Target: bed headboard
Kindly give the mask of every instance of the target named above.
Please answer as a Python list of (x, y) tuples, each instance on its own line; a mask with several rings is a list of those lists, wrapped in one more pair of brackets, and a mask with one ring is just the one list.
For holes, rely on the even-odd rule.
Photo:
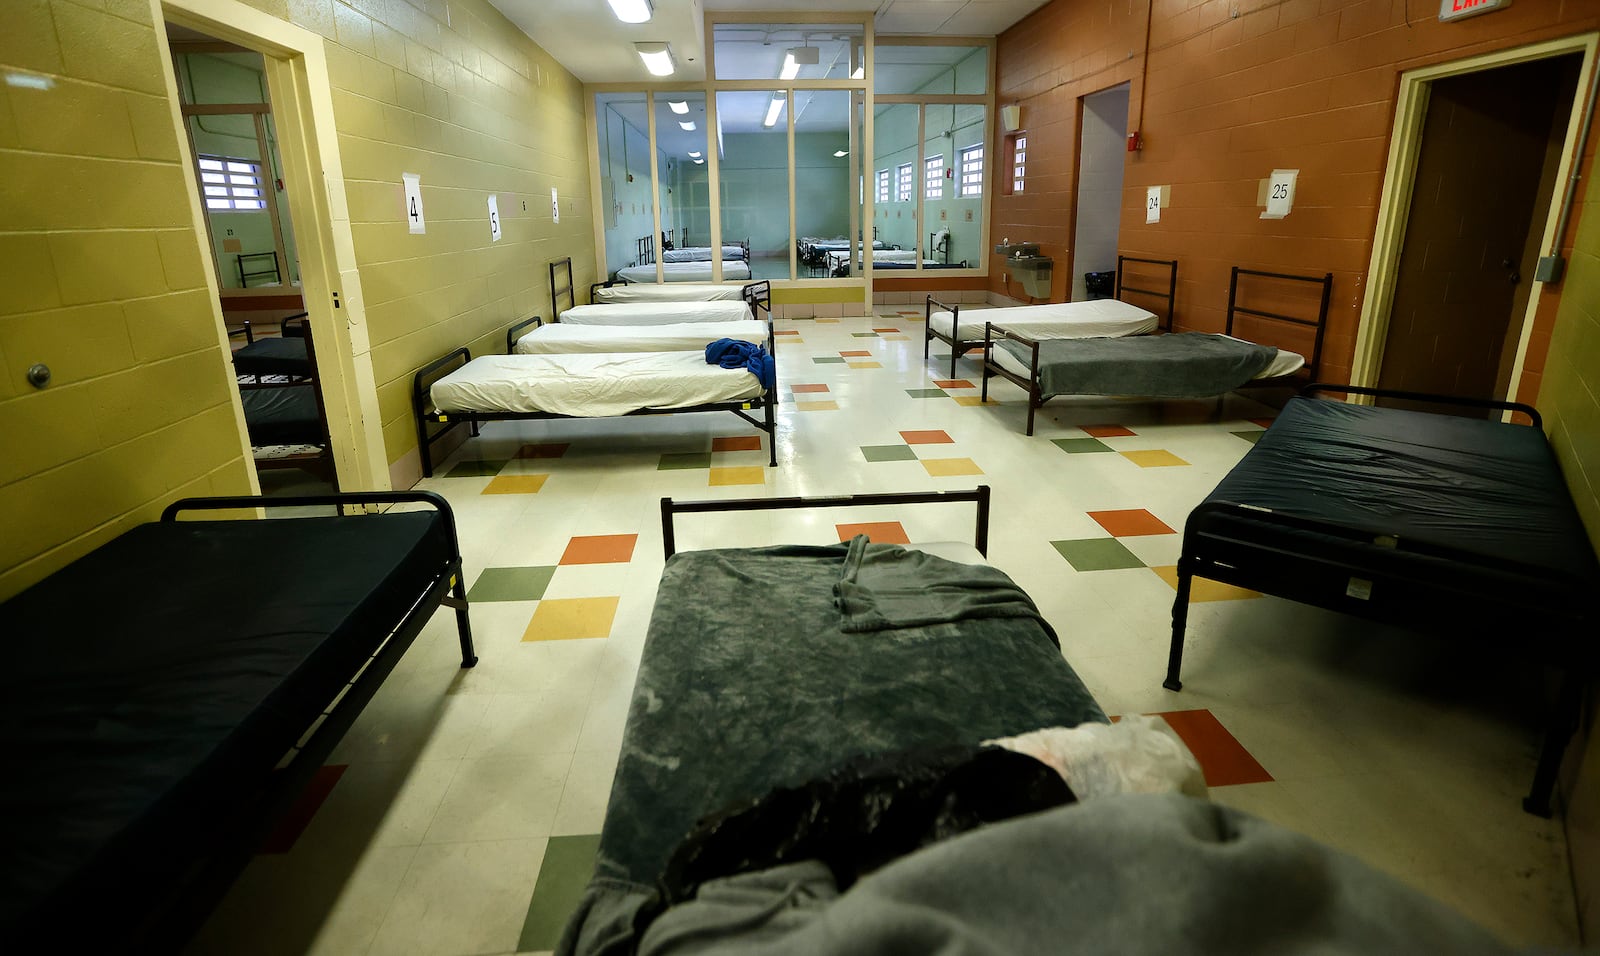
[(650, 265), (655, 263), (655, 248), (653, 235), (646, 235), (636, 240), (636, 265)]
[(747, 284), (743, 287), (742, 294), (745, 301), (751, 310), (752, 318), (760, 318), (757, 309), (763, 309), (767, 312), (770, 322), (771, 310), (771, 289), (769, 280), (761, 280)]
[(576, 306), (571, 257), (564, 257), (550, 261), (549, 266), (550, 292), (552, 309), (551, 322), (559, 322), (564, 310), (560, 303), (564, 294), (569, 309)]
[[(1134, 257), (1119, 254), (1117, 264), (1115, 297), (1123, 301), (1125, 292), (1150, 297), (1164, 305), (1164, 309), (1157, 308), (1158, 328), (1163, 331), (1171, 332), (1174, 312), (1177, 268), (1177, 261)], [(1166, 289), (1137, 287), (1127, 284), (1126, 263), (1160, 267), (1150, 270), (1151, 276), (1159, 284), (1159, 269), (1166, 269)], [(1144, 282), (1144, 277), (1136, 277), (1135, 281)]]
[[(1311, 381), (1317, 381), (1331, 295), (1333, 277), (1331, 271), (1321, 275), (1298, 275), (1246, 269), (1234, 266), (1231, 275), (1225, 333), (1233, 335), (1236, 315), (1266, 319), (1312, 329), (1313, 345), (1304, 367)], [(1263, 291), (1267, 286), (1249, 280), (1258, 278), (1272, 280), (1281, 293), (1285, 288), (1281, 283), (1297, 283), (1320, 287), (1319, 305), (1315, 318), (1298, 317), (1274, 311), (1246, 307), (1239, 304), (1240, 278), (1245, 276), (1248, 285)], [(1315, 293), (1316, 289), (1308, 289), (1304, 285), (1287, 287), (1297, 292), (1306, 291)]]

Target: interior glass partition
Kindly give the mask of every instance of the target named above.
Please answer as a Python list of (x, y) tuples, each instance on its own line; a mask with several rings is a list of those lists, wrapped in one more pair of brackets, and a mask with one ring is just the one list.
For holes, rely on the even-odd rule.
[(605, 241), (605, 268), (611, 277), (620, 273), (639, 281), (655, 281), (653, 249), (659, 244), (654, 221), (651, 179), (652, 164), (649, 144), (647, 95), (643, 92), (608, 92), (596, 94), (595, 107), (603, 230)]
[(656, 244), (664, 264), (699, 263), (695, 266), (676, 266), (672, 272), (703, 273), (695, 278), (710, 282), (711, 263), (707, 161), (707, 115), (705, 94), (696, 92), (658, 92), (653, 95), (656, 130), (656, 154), (660, 224)]
[(878, 107), (874, 120), (874, 156), (872, 165), (876, 196), (872, 257), (874, 269), (907, 269), (916, 266), (919, 234), (919, 189), (922, 177), (918, 145), (920, 109), (916, 104), (904, 103)]
[(929, 177), (937, 168), (939, 188), (936, 193), (931, 181), (923, 191), (925, 227), (922, 231), (925, 268), (964, 268), (983, 264), (982, 231), (984, 177), (989, 163), (985, 155), (986, 107), (976, 104), (929, 104), (924, 107), (923, 159)]
[(739, 91), (717, 93), (717, 108), (722, 244), (730, 257), (736, 245), (748, 250), (747, 276), (741, 276), (738, 265), (724, 261), (724, 278), (791, 279), (789, 183), (789, 114), (792, 104), (786, 91)]
[(858, 193), (851, 183), (852, 149), (850, 91), (796, 91), (795, 96), (795, 179), (796, 250), (801, 278), (833, 277), (854, 274), (852, 269), (859, 247), (852, 244), (852, 222), (860, 223), (859, 209), (852, 214), (852, 197)]

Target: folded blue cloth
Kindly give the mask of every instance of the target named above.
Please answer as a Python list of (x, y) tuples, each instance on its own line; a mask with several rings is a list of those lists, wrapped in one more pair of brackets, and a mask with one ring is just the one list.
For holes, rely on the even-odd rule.
[(775, 364), (773, 359), (759, 344), (724, 337), (711, 343), (706, 348), (706, 362), (725, 368), (745, 368), (758, 377), (764, 390), (772, 390), (775, 386)]

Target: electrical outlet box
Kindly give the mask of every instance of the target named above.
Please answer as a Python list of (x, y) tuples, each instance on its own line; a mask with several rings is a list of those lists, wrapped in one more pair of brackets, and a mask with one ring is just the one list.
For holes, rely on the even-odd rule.
[(1536, 266), (1534, 277), (1536, 281), (1551, 283), (1559, 282), (1564, 272), (1564, 259), (1557, 255), (1540, 257)]

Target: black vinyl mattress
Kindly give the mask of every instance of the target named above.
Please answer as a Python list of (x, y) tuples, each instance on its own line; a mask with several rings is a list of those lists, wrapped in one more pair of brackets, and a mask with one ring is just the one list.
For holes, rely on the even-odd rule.
[(214, 829), (251, 801), (280, 757), (298, 740), (444, 569), (453, 552), (444, 520), (436, 511), (336, 518), (163, 522), (140, 525), (0, 606), (0, 625), (11, 659), (0, 675), (0, 743), (13, 757), (0, 796), (0, 927), (13, 931), (24, 918), (94, 910), (95, 893), (137, 893), (142, 881), (164, 881), (192, 853), (203, 852)]
[(259, 339), (233, 352), (231, 357), (237, 373), (265, 375), (274, 374), (308, 377), (312, 374), (305, 338), (294, 336)]
[(249, 439), (254, 446), (301, 444), (318, 444), (324, 441), (313, 385), (309, 384), (240, 389)]

